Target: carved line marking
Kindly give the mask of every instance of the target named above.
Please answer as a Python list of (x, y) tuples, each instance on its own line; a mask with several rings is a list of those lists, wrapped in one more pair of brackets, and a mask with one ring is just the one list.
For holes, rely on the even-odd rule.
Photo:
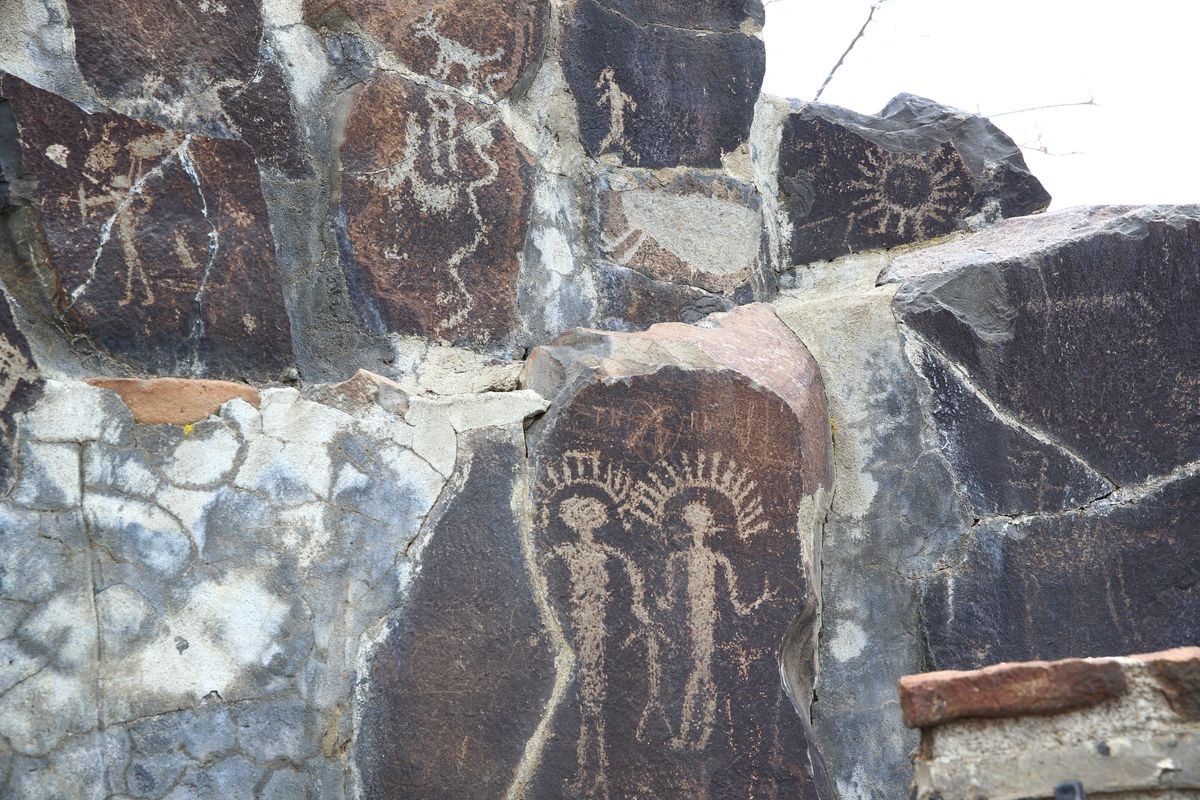
[(603, 90), (596, 102), (597, 108), (608, 107), (609, 119), (608, 132), (597, 148), (597, 153), (602, 153), (614, 145), (618, 146), (622, 152), (636, 162), (640, 160), (640, 155), (633, 150), (625, 136), (625, 111), (637, 111), (637, 104), (632, 97), (622, 91), (616, 80), (613, 68), (609, 66), (602, 71), (594, 88)]
[(433, 41), (438, 50), (435, 65), (433, 69), (434, 77), (446, 82), (450, 81), (450, 73), (455, 66), (461, 66), (465, 72), (465, 83), (482, 82), (487, 89), (494, 91), (493, 84), (504, 76), (502, 72), (492, 74), (480, 81), (478, 73), (485, 65), (499, 61), (505, 54), (504, 48), (499, 48), (490, 54), (486, 55), (440, 33), (437, 26), (442, 22), (431, 9), (412, 27), (415, 36)]
[[(576, 749), (577, 770), (572, 789), (590, 797), (608, 797), (606, 735), (604, 711), (608, 679), (604, 672), (609, 604), (609, 565), (615, 563), (627, 575), (632, 591), (629, 608), (639, 625), (624, 644), (640, 637), (645, 642), (648, 697), (635, 734), (640, 740), (647, 722), (657, 715), (675, 735), (669, 741), (674, 750), (704, 751), (717, 722), (718, 690), (712, 675), (718, 623), (719, 581), (723, 579), (734, 614), (745, 617), (776, 595), (765, 578), (760, 595), (745, 603), (741, 598), (736, 569), (728, 557), (708, 545), (707, 539), (723, 530), (712, 507), (702, 499), (688, 501), (676, 520), (666, 519), (670, 501), (693, 488), (715, 492), (730, 501), (736, 533), (743, 541), (768, 529), (757, 485), (736, 461), (717, 454), (684, 455), (654, 471), (636, 486), (625, 469), (602, 462), (597, 453), (567, 452), (557, 466), (549, 466), (540, 487), (543, 499), (560, 498), (557, 505), (545, 501), (533, 518), (541, 531), (560, 521), (575, 537), (537, 556), (532, 530), (523, 535), (526, 562), (544, 620), (559, 648), (555, 688), (534, 736), (529, 740), (508, 797), (521, 797), (538, 764), (551, 721), (571, 679), (577, 677), (580, 724)], [(666, 559), (666, 593), (653, 599), (653, 607), (663, 612), (675, 609), (681, 574), (684, 588), (678, 604), (686, 604), (691, 666), (676, 726), (671, 724), (663, 704), (661, 686), (663, 630), (652, 614), (645, 577), (631, 558), (617, 546), (596, 540), (596, 532), (616, 522), (626, 531), (635, 519), (656, 531), (673, 522), (682, 528), (666, 534), (686, 538), (687, 544)], [(568, 613), (575, 642), (570, 642), (554, 609), (550, 607), (546, 567), (557, 560), (566, 565), (571, 586)], [(572, 492), (588, 486), (608, 501)]]

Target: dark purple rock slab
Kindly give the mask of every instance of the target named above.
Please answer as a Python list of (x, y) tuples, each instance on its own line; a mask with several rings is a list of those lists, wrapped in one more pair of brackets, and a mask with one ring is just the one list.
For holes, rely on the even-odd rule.
[(361, 696), (361, 716), (354, 755), (366, 799), (386, 798), (505, 798), (513, 782), (527, 742), (538, 726), (555, 682), (553, 646), (542, 620), (526, 566), (520, 530), (512, 510), (524, 468), (524, 446), (520, 436), (495, 432), (471, 434), (464, 440), (470, 453), (451, 480), (459, 490), (434, 511), (432, 530), (405, 606), (370, 660)]
[[(244, 143), (184, 134), (111, 113), (87, 114), (69, 102), (7, 75), (0, 84), (0, 96), (13, 123), (6, 149), (18, 158), (10, 201), (18, 199), (34, 211), (44, 253), (37, 263), (51, 305), (63, 325), (135, 369), (162, 374), (266, 379), (279, 376), (292, 362), (291, 336), (268, 218), (253, 155)], [(23, 282), (32, 265), (15, 262), (6, 267)]]
[(950, 555), (948, 568), (928, 580), (924, 588), (923, 617), (930, 669), (972, 669), (996, 662), (1120, 655), (1184, 646), (1200, 640), (1200, 529), (1195, 522), (1200, 512), (1200, 478), (1193, 476), (1172, 483), (1148, 497), (1110, 506), (1096, 505), (1089, 513), (1036, 517), (1011, 523), (997, 520), (976, 526), (958, 553)]
[(899, 318), (966, 372), (984, 395), (1018, 420), (1060, 442), (1106, 478), (1121, 486), (1160, 476), (1200, 457), (1200, 273), (1200, 207), (1174, 207), (1076, 209), (1038, 217), (1007, 221), (961, 241), (895, 258), (883, 279), (902, 283), (894, 304)]
[(589, 155), (617, 154), (625, 164), (654, 168), (684, 165), (721, 167), (721, 155), (738, 149), (747, 139), (765, 68), (765, 51), (761, 40), (741, 32), (709, 33), (665, 25), (642, 24), (593, 0), (573, 0), (566, 10), (562, 64), (565, 75), (578, 104), (583, 143)]
[(531, 159), (502, 121), (454, 95), (432, 91), (399, 77), (381, 75), (354, 98), (341, 148), (343, 265), (362, 318), (372, 329), (418, 335), (479, 347), (501, 345), (515, 336), (519, 259), (528, 225), (532, 175)]
[[(573, 333), (533, 353), (526, 378), (546, 391), (557, 384), (556, 406), (533, 430), (534, 555), (558, 626), (575, 656), (570, 686), (560, 698), (531, 785), (533, 797), (833, 797), (806, 719), (810, 694), (816, 595), (800, 531), (806, 526), (802, 499), (829, 484), (827, 421), (816, 368), (805, 350), (764, 306), (747, 306), (716, 319), (709, 330), (667, 323), (640, 334)], [(662, 363), (639, 362), (648, 353), (663, 353)], [(781, 661), (790, 684), (780, 681)]]
[(450, 86), (466, 88), (498, 98), (506, 96), (518, 85), (528, 80), (541, 59), (549, 17), (549, 0), (336, 0), (308, 0), (309, 19), (336, 21), (338, 15), (345, 15), (394, 54), (411, 70)]
[(962, 228), (967, 217), (982, 213), (991, 218), (1027, 214), (1046, 208), (1051, 198), (1029, 172), (1017, 145), (987, 120), (910, 95), (900, 95), (875, 117), (824, 104), (798, 104), (784, 122), (779, 161), (779, 188), (792, 228), (789, 254), (792, 264), (804, 264), (869, 249), (886, 248), (941, 236)]
[(932, 392), (932, 415), (942, 452), (960, 484), (965, 490), (977, 517), (1061, 511), (1080, 507), (1110, 492), (1114, 487), (1094, 471), (1063, 450), (1036, 438), (1029, 432), (1002, 420), (946, 365), (927, 351), (922, 351), (919, 366)]
[(86, 82), (105, 100), (116, 104), (122, 110), (187, 130), (242, 138), (265, 164), (294, 179), (311, 173), (300, 137), (298, 121), (284, 77), (265, 44), (262, 17), (257, 3), (222, 0), (131, 0), (121, 3), (118, 14), (111, 5), (83, 0), (68, 0), (77, 63)]

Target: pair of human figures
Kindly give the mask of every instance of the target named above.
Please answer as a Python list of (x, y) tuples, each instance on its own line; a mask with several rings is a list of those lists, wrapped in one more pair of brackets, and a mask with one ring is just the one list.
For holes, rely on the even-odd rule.
[[(661, 696), (661, 627), (655, 622), (644, 573), (622, 549), (596, 539), (596, 532), (610, 523), (610, 514), (604, 503), (592, 496), (570, 496), (559, 505), (560, 520), (576, 537), (553, 548), (543, 557), (543, 568), (558, 560), (565, 564), (571, 584), (569, 616), (573, 633), (580, 718), (577, 752), (579, 771), (575, 789), (587, 797), (607, 797), (607, 762), (605, 721), (607, 620), (610, 604), (620, 600), (609, 592), (609, 568), (623, 570), (632, 590), (628, 601), (637, 626), (626, 643), (640, 636), (646, 649), (648, 698), (635, 733), (640, 740), (649, 721), (658, 715), (672, 732), (669, 745), (677, 751), (704, 751), (714, 728), (719, 692), (712, 676), (722, 596), (727, 600), (735, 613), (744, 617), (775, 595), (765, 580), (762, 595), (749, 602), (741, 602), (735, 568), (727, 557), (710, 546), (706, 539), (722, 530), (709, 504), (697, 499), (683, 505), (678, 521), (684, 527), (685, 545), (668, 556), (665, 566), (666, 594), (652, 600), (657, 610), (672, 610), (682, 575), (686, 610), (690, 663), (677, 726), (672, 725)], [(719, 596), (719, 582), (722, 577), (729, 593)]]

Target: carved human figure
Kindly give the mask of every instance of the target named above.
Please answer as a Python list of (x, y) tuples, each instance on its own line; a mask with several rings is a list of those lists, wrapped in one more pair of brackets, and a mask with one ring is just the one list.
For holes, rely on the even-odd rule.
[(626, 154), (637, 160), (637, 154), (630, 149), (625, 137), (625, 112), (637, 111), (637, 104), (632, 97), (624, 92), (618, 84), (612, 67), (606, 67), (601, 73), (595, 88), (603, 91), (597, 101), (597, 106), (607, 106), (609, 114), (608, 132), (597, 148), (596, 153), (603, 153), (611, 146), (617, 146)]
[(679, 750), (701, 751), (706, 747), (714, 726), (719, 692), (713, 678), (713, 662), (722, 596), (718, 582), (723, 574), (730, 605), (737, 615), (746, 616), (773, 596), (766, 578), (762, 594), (752, 602), (744, 603), (740, 600), (735, 568), (727, 557), (707, 545), (706, 537), (722, 532), (710, 506), (704, 500), (693, 500), (683, 506), (680, 519), (686, 529), (688, 547), (669, 556), (666, 567), (667, 592), (659, 604), (668, 609), (673, 604), (680, 574), (685, 576), (686, 615), (690, 637), (691, 670), (684, 690), (679, 728), (670, 745)]
[(587, 797), (608, 797), (604, 707), (607, 689), (605, 666), (606, 644), (609, 638), (608, 608), (610, 600), (608, 567), (614, 562), (623, 569), (632, 588), (631, 611), (640, 626), (630, 637), (640, 635), (645, 639), (648, 657), (650, 696), (639, 730), (658, 701), (658, 641), (645, 601), (645, 585), (642, 573), (628, 556), (616, 547), (597, 541), (594, 533), (609, 523), (609, 514), (603, 503), (594, 497), (570, 496), (559, 505), (561, 520), (578, 539), (557, 545), (543, 559), (543, 570), (558, 559), (568, 570), (571, 589), (569, 614), (573, 633), (580, 712), (580, 728), (577, 744), (578, 771), (574, 790)]

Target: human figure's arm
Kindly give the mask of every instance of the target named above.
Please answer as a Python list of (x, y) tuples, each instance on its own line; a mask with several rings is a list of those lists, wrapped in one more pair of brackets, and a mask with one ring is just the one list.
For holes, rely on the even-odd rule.
[(714, 553), (718, 566), (724, 570), (727, 585), (729, 589), (730, 602), (736, 613), (740, 616), (745, 616), (751, 613), (761, 604), (774, 597), (774, 593), (769, 586), (769, 580), (764, 577), (764, 589), (762, 595), (749, 604), (743, 604), (739, 599), (739, 593), (737, 585), (737, 576), (732, 564), (727, 557), (720, 553)]

